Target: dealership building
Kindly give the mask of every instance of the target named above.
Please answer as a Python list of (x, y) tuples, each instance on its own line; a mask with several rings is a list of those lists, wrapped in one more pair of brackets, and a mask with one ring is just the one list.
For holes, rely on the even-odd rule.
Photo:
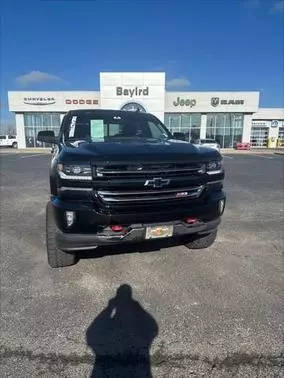
[(250, 142), (253, 147), (268, 147), (284, 146), (284, 108), (259, 108), (259, 91), (166, 91), (165, 72), (119, 72), (111, 73), (101, 72), (100, 77), (100, 91), (8, 91), (9, 110), (15, 113), (17, 135), (19, 148), (43, 146), (35, 140), (37, 133), (42, 130), (53, 130), (58, 133), (61, 121), (64, 115), (68, 110), (81, 109), (108, 109), (137, 110), (154, 114), (173, 132), (184, 132), (188, 140), (198, 138), (203, 139), (208, 138), (216, 140), (222, 148), (232, 148), (235, 142)]

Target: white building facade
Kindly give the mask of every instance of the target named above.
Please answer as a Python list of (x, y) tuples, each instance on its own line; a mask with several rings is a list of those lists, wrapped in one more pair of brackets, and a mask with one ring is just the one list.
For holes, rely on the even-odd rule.
[(28, 92), (12, 91), (8, 92), (9, 110), (15, 113), (18, 142), (18, 148), (35, 147), (42, 147), (36, 140), (37, 133), (42, 130), (53, 130), (58, 133), (63, 116), (68, 110), (81, 109), (114, 109), (146, 111), (155, 115), (173, 132), (184, 132), (188, 140), (198, 138), (203, 139), (208, 138), (216, 140), (222, 148), (230, 148), (237, 142), (250, 142), (253, 147), (264, 147), (284, 144), (284, 108), (259, 108), (259, 92), (251, 91), (167, 92), (165, 84), (165, 72), (129, 72), (119, 73), (100, 73), (100, 91), (33, 91)]

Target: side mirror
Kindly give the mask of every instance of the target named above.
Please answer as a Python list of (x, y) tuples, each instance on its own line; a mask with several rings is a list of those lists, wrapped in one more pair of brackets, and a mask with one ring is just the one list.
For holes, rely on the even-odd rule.
[(190, 143), (191, 142), (193, 144), (201, 144), (200, 140), (198, 139), (193, 139), (195, 138), (191, 139)]
[(186, 139), (186, 137), (184, 133), (180, 132), (174, 132), (173, 135), (175, 139), (185, 141)]
[(41, 142), (43, 142), (51, 144), (56, 144), (57, 142), (57, 138), (55, 136), (54, 131), (47, 130), (45, 131), (40, 131), (37, 136), (37, 140)]

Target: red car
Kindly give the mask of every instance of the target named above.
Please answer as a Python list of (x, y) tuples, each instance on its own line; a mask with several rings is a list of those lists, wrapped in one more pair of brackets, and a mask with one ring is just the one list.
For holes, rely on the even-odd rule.
[(251, 146), (250, 143), (243, 143), (239, 142), (234, 144), (234, 148), (237, 150), (250, 150)]

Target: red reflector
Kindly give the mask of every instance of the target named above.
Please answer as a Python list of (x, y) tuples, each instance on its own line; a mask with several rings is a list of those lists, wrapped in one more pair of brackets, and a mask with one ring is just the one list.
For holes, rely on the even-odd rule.
[(110, 227), (112, 231), (117, 232), (121, 231), (125, 228), (123, 226), (119, 225), (111, 225)]
[(187, 217), (185, 221), (187, 222), (185, 223), (192, 224), (193, 224), (197, 222), (197, 218), (193, 217)]

